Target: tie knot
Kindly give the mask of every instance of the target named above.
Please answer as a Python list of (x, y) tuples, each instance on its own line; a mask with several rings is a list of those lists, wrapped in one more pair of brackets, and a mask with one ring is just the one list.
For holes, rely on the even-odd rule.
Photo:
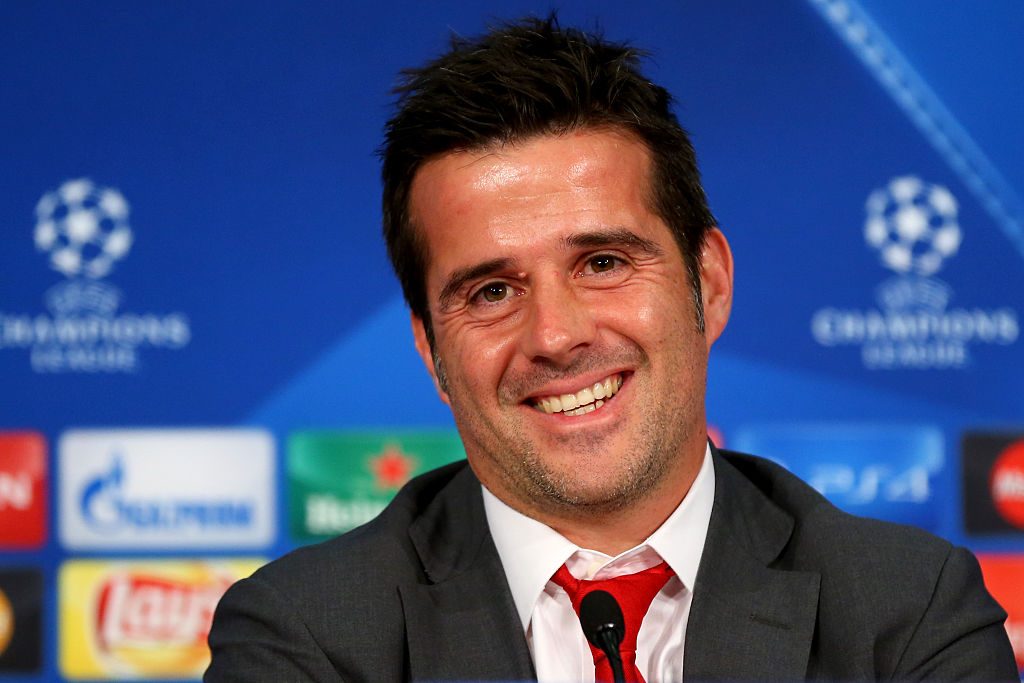
[[(587, 594), (596, 590), (602, 590), (611, 594), (619, 603), (628, 619), (629, 613), (639, 611), (640, 619), (646, 614), (652, 600), (675, 572), (663, 561), (662, 563), (642, 571), (602, 580), (583, 580), (574, 578), (566, 566), (562, 565), (551, 579), (566, 591), (574, 608), (578, 612), (580, 603)], [(627, 632), (631, 627), (627, 622)], [(637, 622), (635, 630), (640, 630)]]
[[(643, 682), (642, 677), (636, 667), (636, 645), (639, 629), (653, 599), (675, 572), (664, 561), (658, 565), (637, 573), (618, 576), (610, 579), (592, 581), (576, 579), (563, 564), (551, 579), (565, 590), (578, 616), (583, 597), (597, 589), (611, 594), (622, 609), (624, 621), (624, 634), (620, 649), (627, 681)], [(611, 681), (611, 672), (605, 654), (591, 644), (590, 648), (594, 659), (598, 681)]]

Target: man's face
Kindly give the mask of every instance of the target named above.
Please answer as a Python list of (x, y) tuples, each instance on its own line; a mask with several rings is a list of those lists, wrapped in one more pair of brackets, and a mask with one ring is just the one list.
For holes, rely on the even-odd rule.
[[(587, 130), (563, 136), (547, 136), (484, 151), (454, 152), (424, 164), (413, 180), (411, 216), (428, 249), (426, 284), (438, 365), (446, 375), (441, 398), (450, 404), (470, 462), (482, 483), (509, 505), (542, 521), (613, 511), (654, 498), (681, 500), (697, 470), (705, 447), (704, 391), (708, 350), (726, 323), (731, 297), (731, 258), (723, 236), (713, 230), (701, 258), (707, 332), (698, 331), (693, 293), (679, 248), (666, 225), (649, 209), (647, 197), (650, 157), (646, 147), (628, 135), (606, 130)], [(421, 321), (413, 318), (418, 350), (433, 373), (434, 367)]]

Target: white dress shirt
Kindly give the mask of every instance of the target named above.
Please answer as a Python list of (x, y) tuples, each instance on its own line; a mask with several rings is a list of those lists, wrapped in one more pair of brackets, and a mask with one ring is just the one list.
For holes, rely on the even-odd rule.
[(638, 633), (637, 666), (648, 683), (678, 682), (682, 679), (685, 635), (695, 580), (704, 546), (714, 498), (715, 477), (709, 448), (691, 489), (671, 515), (644, 543), (613, 558), (599, 552), (578, 547), (551, 528), (510, 508), (484, 488), (484, 505), (487, 519), (525, 633), (540, 683), (595, 682), (595, 671), (591, 652), (567, 594), (550, 579), (563, 562), (577, 579), (600, 580), (641, 571), (665, 561), (676, 572), (653, 601)]

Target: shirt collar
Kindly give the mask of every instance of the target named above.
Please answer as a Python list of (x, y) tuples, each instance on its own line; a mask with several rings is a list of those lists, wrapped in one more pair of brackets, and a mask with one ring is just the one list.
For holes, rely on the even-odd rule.
[[(513, 509), (501, 501), (486, 488), (482, 487), (485, 512), (490, 531), (503, 566), (524, 631), (528, 627), (535, 604), (553, 574), (575, 553), (581, 549), (551, 528)], [(622, 553), (619, 557), (634, 556), (639, 548), (649, 547), (668, 563), (687, 589), (693, 589), (705, 541), (714, 498), (715, 476), (709, 446), (701, 467), (689, 491), (676, 509), (656, 531), (640, 546)], [(617, 558), (609, 558), (607, 562), (614, 562)]]

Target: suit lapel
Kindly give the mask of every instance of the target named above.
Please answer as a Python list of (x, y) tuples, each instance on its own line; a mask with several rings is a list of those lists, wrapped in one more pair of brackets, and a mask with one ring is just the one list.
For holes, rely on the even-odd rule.
[(421, 585), (400, 587), (408, 641), (410, 679), (415, 680), (522, 680), (535, 678), (532, 662), (500, 561), (487, 527), (479, 483), (467, 466), (442, 490), (410, 528), (410, 537), (423, 565), (427, 581)]
[(689, 680), (729, 679), (734, 680), (802, 680), (806, 674), (816, 619), (820, 574), (770, 568), (789, 540), (793, 527), (793, 519), (776, 506), (728, 462), (715, 452), (716, 491), (715, 501), (700, 568), (698, 572), (687, 630), (684, 663), (684, 679)]
[[(794, 521), (715, 451), (715, 501), (688, 622), (685, 648), (684, 675), (685, 680), (799, 680), (805, 678), (816, 620), (820, 574), (772, 568), (791, 536)], [(535, 680), (531, 657), (499, 559), (488, 530), (478, 482), (467, 466), (439, 493), (410, 528), (410, 537), (424, 567), (426, 582), (400, 588), (408, 640), (409, 672), (411, 680)]]

